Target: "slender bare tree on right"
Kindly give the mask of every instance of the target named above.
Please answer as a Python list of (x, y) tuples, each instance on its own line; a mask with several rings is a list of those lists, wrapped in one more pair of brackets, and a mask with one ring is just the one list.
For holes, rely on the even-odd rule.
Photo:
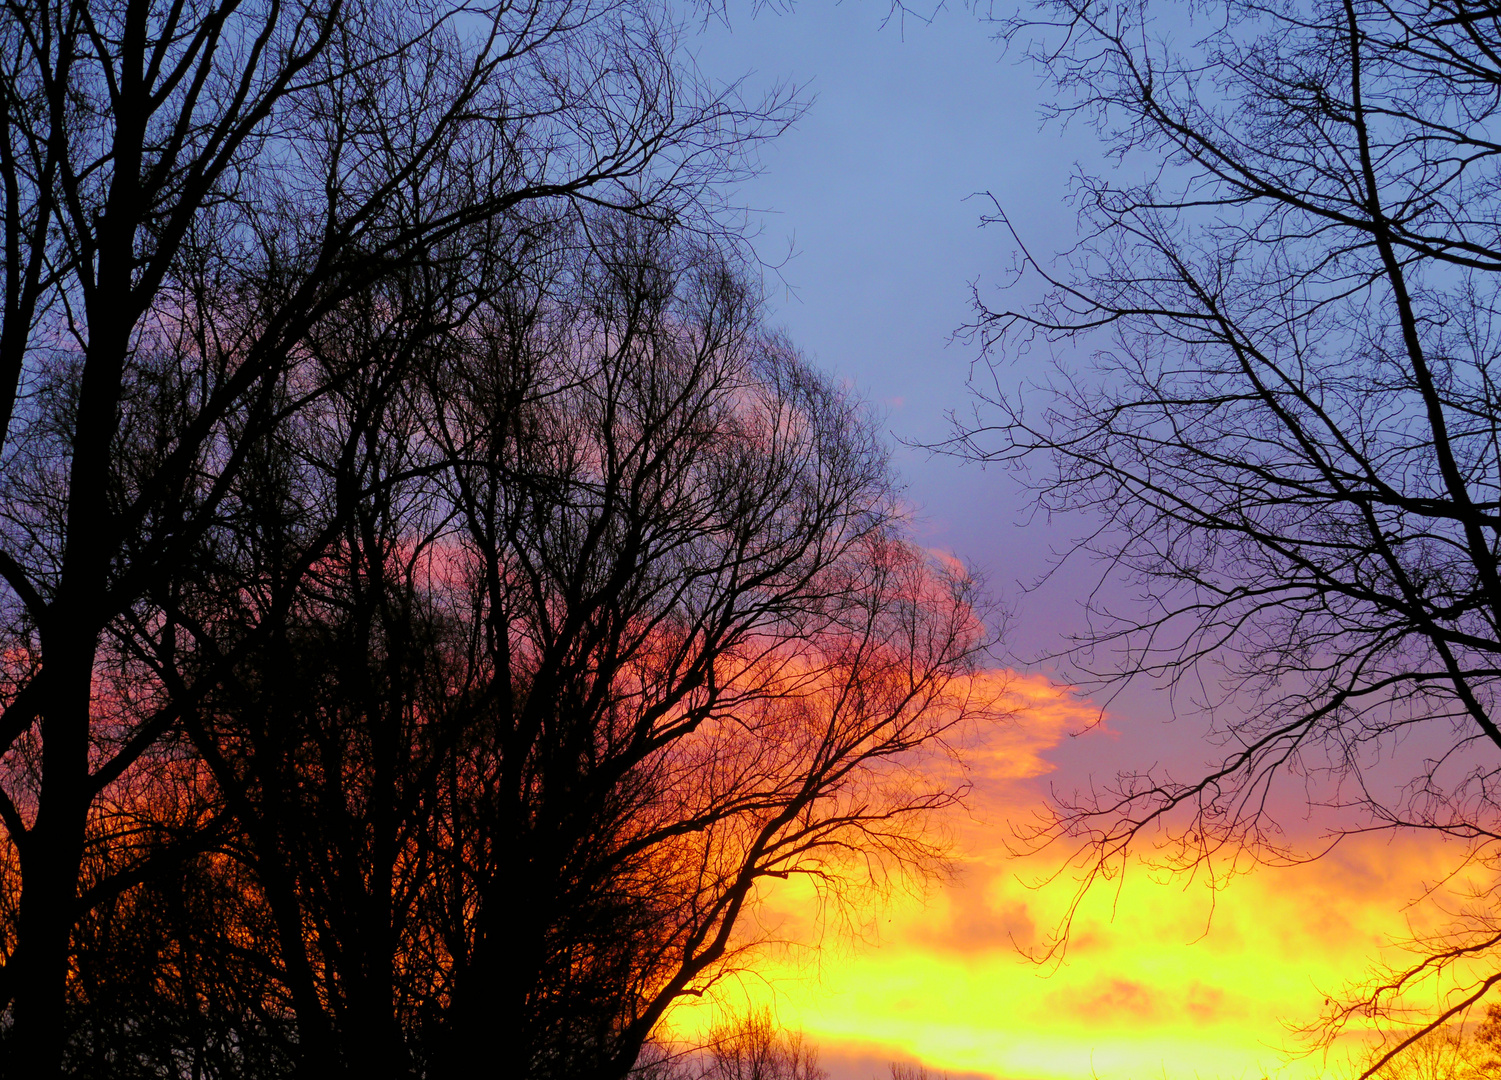
[[(1156, 856), (1177, 870), (1230, 870), (1247, 855), (1279, 858), (1317, 855), (1288, 845), (1266, 807), (1275, 787), (1287, 783), (1328, 808), (1333, 837), (1364, 830), (1438, 834), (1460, 841), (1472, 872), (1494, 882), (1501, 865), (1501, 358), (1501, 9), (1454, 0), (1156, 3), (1146, 0), (1049, 0), (999, 21), (1004, 39), (1046, 66), (1059, 92), (1058, 116), (1094, 124), (1122, 166), (1112, 179), (1080, 175), (1074, 190), (1085, 240), (1057, 261), (1033, 257), (1015, 228), (1023, 271), (1043, 297), (1008, 310), (982, 291), (976, 328), (996, 375), (956, 442), (964, 454), (1030, 469), (1042, 509), (1090, 513), (1099, 526), (1081, 545), (1146, 602), (1099, 600), (1073, 655), (1087, 679), (1161, 678), (1210, 717), (1224, 757), (1198, 776), (1125, 772), (1110, 789), (1061, 804), (1041, 838), (1082, 839), (1092, 880), (1115, 870), (1151, 828), (1166, 824), (1171, 841)], [(1501, 890), (1484, 887), (1444, 935), (1417, 942), (1412, 966), (1379, 975), (1347, 1004), (1385, 1009), (1416, 984), (1445, 970), (1462, 981), (1434, 1025), (1462, 1013), (1501, 979)], [(1055, 352), (1057, 377), (1018, 393), (1004, 364), (1029, 349)], [(1355, 1015), (1342, 1007), (1326, 1018), (1334, 1031)], [(1405, 776), (1391, 783), (1393, 755)]]

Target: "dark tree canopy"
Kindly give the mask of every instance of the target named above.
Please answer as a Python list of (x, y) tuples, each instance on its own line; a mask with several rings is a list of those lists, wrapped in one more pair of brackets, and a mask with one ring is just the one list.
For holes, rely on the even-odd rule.
[(814, 874), (829, 888), (933, 864), (922, 815), (955, 797), (952, 773), (924, 771), (951, 726), (982, 710), (963, 678), (984, 639), (965, 580), (938, 572), (903, 536), (885, 455), (866, 415), (765, 327), (741, 240), (720, 225), (721, 196), (751, 147), (794, 114), (781, 97), (751, 107), (704, 84), (679, 48), (673, 10), (652, 0), (545, 0), (488, 6), (371, 2), (19, 1), (0, 12), (0, 708), (0, 1047), (7, 1076), (448, 1076), (480, 1059), (512, 1076), (621, 1076), (674, 997), (710, 986), (754, 941), (742, 916), (767, 875)]
[(746, 146), (787, 121), (784, 102), (748, 109), (706, 88), (680, 55), (669, 10), (651, 3), (556, 0), (497, 6), (80, 3), (7, 7), (0, 28), (0, 169), (5, 255), (0, 533), (0, 824), (0, 1044), (7, 1076), (451, 1076), (483, 1060), (514, 1077), (622, 1077), (674, 998), (707, 989), (757, 943), (747, 912), (766, 878), (812, 874), (829, 894), (937, 863), (924, 816), (957, 796), (945, 733), (987, 709), (965, 678), (985, 640), (966, 579), (942, 572), (905, 539), (884, 450), (864, 412), (766, 328), (740, 239), (718, 226), (719, 194)]

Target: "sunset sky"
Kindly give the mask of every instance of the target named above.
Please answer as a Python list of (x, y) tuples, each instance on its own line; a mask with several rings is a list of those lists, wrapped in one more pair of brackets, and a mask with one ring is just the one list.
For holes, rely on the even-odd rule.
[[(896, 897), (881, 911), (872, 939), (856, 945), (807, 925), (808, 900), (793, 887), (769, 898), (768, 919), (785, 937), (824, 944), (771, 959), (728, 996), (774, 1005), (779, 1019), (815, 1040), (836, 1080), (867, 1080), (893, 1059), (918, 1061), (948, 1072), (1000, 1078), (1298, 1077), (1339, 1074), (1337, 1063), (1285, 1055), (1298, 1044), (1289, 1026), (1314, 1020), (1326, 996), (1362, 974), (1424, 910), (1405, 907), (1443, 868), (1444, 853), (1410, 843), (1348, 843), (1312, 866), (1251, 872), (1213, 896), (1202, 882), (1162, 884), (1139, 866), (1118, 890), (1098, 890), (1083, 905), (1065, 961), (1040, 968), (1018, 954), (1052, 928), (1072, 889), (1067, 878), (1039, 890), (1026, 885), (1058, 867), (1052, 856), (1020, 863), (1006, 856), (1007, 823), (1037, 811), (1052, 784), (1067, 788), (1125, 767), (1208, 757), (1192, 718), (1172, 720), (1166, 697), (1143, 688), (1112, 701), (1103, 725), (1074, 738), (1101, 715), (1097, 705), (1070, 691), (1059, 665), (1041, 660), (1079, 620), (1079, 600), (1092, 578), (1079, 567), (1031, 593), (1023, 591), (1081, 523), (1032, 519), (1016, 479), (904, 448), (897, 453), (924, 544), (968, 561), (1012, 612), (1002, 662), (1012, 670), (1018, 721), (986, 734), (976, 750), (973, 816), (952, 821), (960, 856), (958, 877), (922, 898)], [(884, 20), (885, 6), (847, 1), (757, 14), (731, 8), (729, 26), (710, 24), (694, 44), (705, 73), (722, 81), (745, 76), (752, 91), (785, 79), (805, 87), (813, 104), (803, 122), (762, 154), (763, 173), (739, 193), (760, 226), (763, 257), (793, 256), (770, 282), (775, 318), (811, 356), (861, 390), (898, 438), (931, 442), (947, 434), (946, 410), (969, 410), (965, 389), (975, 351), (950, 335), (968, 319), (971, 283), (988, 295), (1010, 264), (1010, 244), (977, 226), (993, 196), (1024, 229), (1034, 250), (1058, 251), (1073, 241), (1072, 214), (1063, 201), (1073, 167), (1102, 168), (1090, 132), (1039, 127), (1042, 84), (1036, 72), (1007, 58), (967, 9), (940, 10), (932, 22)], [(710, 1006), (678, 1012), (684, 1030), (710, 1023)]]
[[(973, 761), (976, 790), (969, 815), (954, 818), (959, 873), (924, 896), (893, 896), (861, 942), (811, 924), (812, 896), (795, 885), (769, 897), (763, 921), (778, 937), (807, 945), (773, 957), (725, 988), (719, 1002), (686, 1006), (675, 1015), (681, 1033), (701, 1033), (716, 1020), (715, 1008), (771, 1007), (782, 1024), (803, 1030), (819, 1047), (834, 1080), (865, 1080), (885, 1073), (889, 1061), (916, 1061), (952, 1074), (999, 1078), (1337, 1077), (1358, 1043), (1349, 1039), (1329, 1058), (1307, 1055), (1293, 1028), (1316, 1019), (1326, 996), (1363, 975), (1373, 960), (1400, 958), (1390, 943), (1433, 912), (1409, 906), (1419, 882), (1434, 882), (1444, 870), (1444, 852), (1414, 842), (1345, 844), (1315, 864), (1251, 872), (1214, 895), (1201, 882), (1166, 884), (1138, 865), (1121, 886), (1092, 892), (1081, 909), (1066, 958), (1060, 964), (1032, 964), (1020, 952), (1043, 941), (1072, 895), (1068, 878), (1037, 888), (1037, 881), (1058, 864), (1051, 856), (1018, 861), (1006, 851), (1007, 824), (1033, 813), (1060, 772), (1053, 760), (1075, 732), (1098, 714), (1038, 675), (1013, 681), (1013, 702), (1026, 708), (1015, 724), (994, 729)], [(1131, 735), (1108, 724), (1083, 736), (1128, 751)]]

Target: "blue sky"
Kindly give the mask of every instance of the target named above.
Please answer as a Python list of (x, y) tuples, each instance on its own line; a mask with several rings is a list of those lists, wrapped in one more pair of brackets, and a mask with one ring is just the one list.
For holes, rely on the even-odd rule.
[[(1082, 601), (1096, 580), (1090, 565), (1078, 560), (1036, 592), (1026, 592), (1085, 521), (1048, 522), (1029, 511), (1030, 497), (1014, 476), (900, 445), (900, 441), (937, 442), (950, 434), (947, 412), (973, 408), (966, 386), (978, 349), (953, 335), (973, 318), (972, 285), (996, 303), (1014, 258), (1014, 241), (999, 228), (982, 228), (981, 217), (999, 203), (1039, 259), (1076, 243), (1075, 215), (1067, 200), (1070, 176), (1079, 168), (1094, 172), (1108, 168), (1093, 130), (1041, 122), (1048, 89), (1036, 67), (1005, 51), (984, 22), (963, 5), (938, 9), (930, 21), (892, 17), (882, 1), (808, 2), (780, 11), (746, 1), (729, 7), (727, 21), (710, 20), (690, 45), (707, 77), (725, 82), (744, 77), (749, 98), (785, 81), (799, 86), (810, 106), (798, 125), (762, 149), (760, 174), (735, 193), (750, 213), (762, 257), (775, 262), (791, 252), (778, 277), (768, 275), (773, 318), (812, 360), (853, 385), (884, 417), (924, 545), (956, 554), (981, 574), (991, 595), (1011, 612), (999, 660), (1007, 665), (1056, 676), (1058, 664), (1028, 662), (1061, 647), (1065, 634), (1083, 627)], [(1172, 722), (1166, 696), (1135, 685), (1112, 703), (1111, 720), (1123, 740), (1068, 740), (1053, 753), (1069, 784), (1111, 774), (1128, 763), (1173, 762), (1196, 768), (1207, 754), (1196, 727)], [(1001, 375), (1012, 382), (1043, 375), (1040, 356)]]
[[(983, 23), (964, 7), (940, 9), (931, 21), (891, 18), (879, 2), (817, 3), (780, 11), (731, 7), (727, 25), (713, 20), (690, 45), (708, 77), (726, 81), (745, 76), (748, 94), (785, 80), (801, 87), (812, 105), (796, 127), (763, 149), (761, 175), (740, 187), (738, 200), (751, 209), (762, 257), (773, 261), (792, 251), (779, 279), (769, 278), (774, 318), (818, 365), (853, 383), (882, 414), (894, 438), (934, 442), (948, 433), (947, 411), (970, 409), (965, 383), (977, 350), (950, 337), (971, 318), (970, 283), (992, 295), (1010, 263), (1013, 244), (1001, 231), (979, 227), (992, 195), (1022, 224), (1035, 251), (1061, 250), (1074, 240), (1074, 219), (1064, 200), (1071, 168), (1098, 153), (1091, 132), (1040, 127), (1044, 85), (1035, 69), (1006, 56)], [(1026, 498), (1012, 478), (903, 448), (897, 455), (925, 544), (953, 551), (983, 572), (995, 592), (1015, 603), (1019, 582), (1043, 571), (1049, 545), (1066, 537), (1035, 524), (1024, 529)], [(1017, 654), (1047, 650), (1074, 618), (1072, 599), (1054, 588), (1022, 602), (1012, 637)]]

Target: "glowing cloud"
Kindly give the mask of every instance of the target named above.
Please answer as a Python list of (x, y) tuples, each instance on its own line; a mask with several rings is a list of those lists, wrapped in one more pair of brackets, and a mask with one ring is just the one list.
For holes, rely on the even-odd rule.
[[(786, 937), (818, 947), (778, 952), (725, 996), (771, 1004), (786, 1025), (802, 1028), (822, 1048), (836, 1080), (868, 1080), (886, 1060), (917, 1060), (957, 1077), (1044, 1078), (1300, 1077), (1326, 1075), (1328, 1063), (1315, 1058), (1289, 1060), (1283, 1051), (1298, 1047), (1286, 1024), (1313, 1021), (1328, 994), (1359, 976), (1406, 926), (1402, 909), (1419, 881), (1441, 873), (1443, 853), (1418, 842), (1349, 842), (1315, 864), (1249, 873), (1216, 894), (1200, 882), (1164, 884), (1139, 865), (1087, 898), (1078, 913), (1066, 959), (1055, 965), (1031, 964), (1018, 949), (1038, 945), (1056, 925), (1072, 892), (1071, 880), (1031, 888), (1057, 861), (1013, 859), (1008, 852), (1006, 820), (1032, 814), (1041, 806), (1043, 779), (1054, 767), (1046, 755), (1067, 736), (1112, 737), (1094, 706), (1039, 677), (995, 671), (987, 675), (1021, 711), (1017, 720), (978, 734), (966, 753), (974, 789), (970, 814), (950, 822), (958, 850), (954, 877), (922, 897), (898, 896), (870, 916), (865, 941), (816, 932), (812, 892), (793, 882), (767, 898), (767, 919)], [(679, 1010), (673, 1024), (686, 1034), (708, 1026), (711, 1009), (701, 1005)]]

